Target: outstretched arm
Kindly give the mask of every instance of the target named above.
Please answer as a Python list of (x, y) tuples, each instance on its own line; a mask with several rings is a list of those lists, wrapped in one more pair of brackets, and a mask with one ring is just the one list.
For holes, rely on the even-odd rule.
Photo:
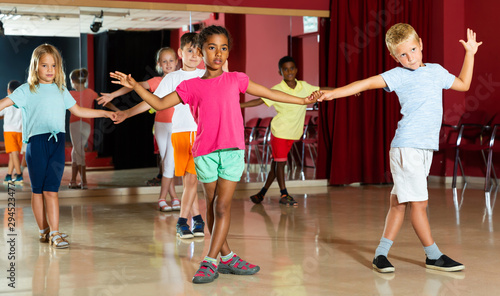
[(0, 110), (2, 110), (6, 108), (7, 107), (14, 105), (14, 103), (10, 98), (6, 97), (4, 99), (0, 100)]
[[(96, 99), (99, 105), (104, 105), (110, 102), (115, 98), (119, 96), (121, 96), (128, 93), (132, 91), (132, 88), (123, 87), (111, 93), (101, 93), (101, 97), (100, 97)], [(146, 89), (150, 89), (150, 84), (146, 81), (142, 81), (144, 82), (137, 82)]]
[(108, 103), (103, 106), (105, 107), (116, 112), (120, 111), (120, 109), (118, 109), (115, 105), (111, 103)]
[(116, 71), (110, 73), (111, 78), (117, 79), (111, 83), (119, 84), (132, 89), (146, 102), (152, 107), (157, 110), (163, 110), (174, 106), (182, 102), (181, 98), (178, 95), (175, 91), (167, 95), (162, 98), (159, 98), (144, 88), (129, 75)]
[(472, 29), (467, 29), (467, 43), (463, 40), (458, 41), (464, 46), (466, 51), (465, 55), (462, 69), (459, 76), (456, 78), (451, 87), (451, 89), (459, 91), (465, 91), (469, 90), (472, 78), (473, 72), (474, 60), (474, 56), (477, 52), (478, 48), (483, 42), (476, 42), (476, 33), (471, 30)]
[(355, 95), (367, 90), (383, 88), (387, 86), (387, 85), (381, 75), (376, 75), (362, 80), (356, 81), (343, 87), (337, 88), (330, 91), (323, 91), (323, 95), (317, 101), (329, 100)]
[(264, 103), (264, 102), (261, 98), (257, 98), (243, 103), (240, 103), (240, 106), (241, 108), (254, 107), (258, 106)]
[(123, 111), (119, 111), (117, 114), (118, 118), (115, 123), (118, 124), (122, 122), (126, 119), (132, 117), (136, 115), (144, 112), (150, 109), (151, 107), (147, 102), (143, 101), (131, 108)]
[(81, 107), (77, 104), (74, 104), (69, 110), (72, 114), (82, 118), (93, 118), (104, 117), (112, 119), (114, 122), (117, 118), (117, 116), (115, 112), (108, 111), (97, 109), (93, 109)]
[(249, 84), (246, 92), (251, 95), (267, 98), (271, 100), (281, 102), (288, 103), (292, 103), (301, 105), (305, 105), (316, 102), (314, 100), (308, 100), (309, 97), (303, 98), (296, 97), (277, 90), (270, 89), (254, 82), (249, 79)]

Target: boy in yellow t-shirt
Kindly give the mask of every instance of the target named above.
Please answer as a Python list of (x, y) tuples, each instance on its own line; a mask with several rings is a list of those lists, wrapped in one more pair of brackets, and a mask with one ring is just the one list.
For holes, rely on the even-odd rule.
[[(263, 200), (265, 194), (276, 177), (282, 194), (279, 203), (289, 206), (298, 206), (297, 202), (288, 194), (285, 183), (285, 166), (289, 152), (294, 142), (302, 137), (307, 105), (301, 105), (277, 102), (264, 98), (259, 98), (241, 104), (241, 108), (258, 106), (264, 103), (268, 106), (273, 106), (278, 113), (271, 122), (271, 139), (272, 155), (273, 159), (271, 164), (271, 168), (264, 186), (259, 193), (250, 197), (253, 202), (257, 204)], [(333, 88), (321, 88), (317, 86), (313, 86), (304, 81), (300, 81), (296, 79), (297, 69), (296, 64), (293, 58), (289, 56), (285, 56), (279, 60), (279, 73), (284, 79), (279, 83), (271, 88), (294, 96), (303, 97), (309, 96), (311, 93), (320, 89), (329, 90)]]

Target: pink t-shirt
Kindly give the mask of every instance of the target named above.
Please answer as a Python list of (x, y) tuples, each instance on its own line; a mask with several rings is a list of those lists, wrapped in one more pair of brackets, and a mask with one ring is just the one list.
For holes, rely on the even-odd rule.
[[(70, 91), (70, 93), (80, 107), (83, 107), (93, 109), (93, 103), (96, 98), (98, 98), (98, 94), (93, 90), (88, 88), (80, 92), (78, 91)], [(93, 120), (90, 118), (81, 118), (71, 114), (70, 119), (70, 123), (71, 123), (82, 120), (82, 122), (85, 122), (90, 124)]]
[[(174, 112), (174, 108), (172, 107), (173, 108), (163, 109), (165, 110), (156, 111), (155, 120), (157, 122), (162, 122), (171, 123)], [(154, 93), (158, 87), (163, 78), (159, 76), (152, 78), (148, 80), (147, 81), (150, 87), (150, 92)]]
[(194, 119), (198, 125), (197, 134), (192, 151), (194, 157), (206, 155), (216, 150), (232, 148), (245, 149), (243, 117), (240, 106), (240, 93), (245, 93), (249, 83), (249, 79), (246, 74), (238, 72), (225, 72), (218, 77), (210, 79), (195, 78), (181, 82), (176, 90), (184, 104), (189, 104)]

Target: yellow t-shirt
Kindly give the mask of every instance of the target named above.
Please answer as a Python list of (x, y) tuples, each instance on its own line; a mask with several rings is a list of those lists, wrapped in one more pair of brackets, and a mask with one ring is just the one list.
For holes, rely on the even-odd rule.
[[(297, 140), (300, 139), (303, 133), (303, 129), (307, 105), (300, 105), (273, 101), (265, 98), (261, 98), (267, 106), (273, 106), (278, 114), (271, 120), (271, 131), (274, 136), (278, 138), (293, 140)], [(320, 89), (318, 86), (313, 86), (304, 81), (297, 81), (297, 85), (294, 89), (290, 88), (283, 79), (280, 83), (272, 87), (272, 89), (278, 90), (301, 98), (309, 96), (313, 92)]]

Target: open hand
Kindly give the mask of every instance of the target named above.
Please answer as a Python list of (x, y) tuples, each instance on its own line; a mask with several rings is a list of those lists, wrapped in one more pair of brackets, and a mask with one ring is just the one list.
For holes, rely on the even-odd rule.
[(115, 98), (109, 93), (101, 93), (101, 97), (97, 98), (96, 101), (97, 101), (99, 105), (104, 105), (112, 101)]
[(463, 45), (466, 51), (471, 53), (474, 54), (477, 52), (478, 48), (483, 42), (477, 42), (476, 39), (476, 33), (470, 29), (468, 27), (467, 32), (467, 42), (466, 42), (463, 40), (458, 41)]
[(125, 87), (130, 88), (134, 88), (134, 86), (138, 83), (132, 78), (131, 74), (127, 75), (121, 72), (117, 71), (113, 72), (110, 72), (110, 77), (117, 80), (110, 81), (115, 84), (119, 84)]

